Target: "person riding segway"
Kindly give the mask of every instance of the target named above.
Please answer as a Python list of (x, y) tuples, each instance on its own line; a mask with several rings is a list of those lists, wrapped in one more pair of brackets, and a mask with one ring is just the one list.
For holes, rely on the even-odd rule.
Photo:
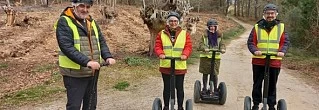
[[(207, 29), (202, 37), (202, 39), (198, 50), (202, 52), (200, 55), (200, 63), (199, 72), (203, 74), (203, 87), (201, 92), (201, 85), (199, 80), (196, 81), (194, 87), (194, 99), (195, 103), (197, 103), (201, 101), (204, 102), (217, 102), (222, 105), (225, 103), (227, 95), (227, 91), (226, 86), (224, 82), (221, 82), (217, 88), (219, 69), (220, 65), (221, 53), (225, 53), (226, 49), (224, 42), (223, 44), (222, 36), (224, 35), (217, 30), (218, 28), (218, 22), (214, 19), (209, 19), (207, 23)], [(210, 75), (209, 79), (209, 84), (210, 86), (208, 90), (207, 85), (208, 75)]]
[[(268, 4), (264, 6), (263, 15), (263, 19), (259, 20), (255, 25), (252, 30), (249, 36), (247, 41), (247, 45), (249, 50), (253, 55), (252, 59), (253, 81), (253, 88), (252, 93), (253, 103), (252, 110), (259, 110), (259, 104), (263, 103), (264, 110), (266, 110), (268, 104), (270, 110), (275, 110), (276, 100), (276, 88), (277, 82), (281, 67), (281, 62), (287, 51), (290, 43), (289, 42), (288, 34), (285, 30), (286, 28), (284, 24), (279, 21), (281, 20), (276, 19), (278, 13), (278, 9), (276, 5), (272, 4)], [(251, 110), (251, 100), (248, 95), (245, 99), (245, 110)], [(277, 108), (281, 110), (286, 108), (279, 108), (285, 106), (281, 103), (285, 102), (281, 100), (278, 104)], [(264, 90), (262, 94), (262, 82), (264, 81)], [(270, 55), (272, 57), (266, 57)]]

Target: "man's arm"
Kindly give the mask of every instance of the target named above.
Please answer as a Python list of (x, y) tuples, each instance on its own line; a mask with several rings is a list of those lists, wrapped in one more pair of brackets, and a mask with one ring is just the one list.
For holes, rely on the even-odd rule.
[(247, 46), (249, 50), (253, 55), (255, 51), (258, 51), (257, 44), (257, 38), (255, 30), (255, 28), (252, 29), (247, 41)]
[(281, 36), (280, 42), (279, 46), (280, 44), (279, 52), (287, 53), (288, 48), (290, 44), (290, 40), (289, 39), (288, 34), (285, 30)]

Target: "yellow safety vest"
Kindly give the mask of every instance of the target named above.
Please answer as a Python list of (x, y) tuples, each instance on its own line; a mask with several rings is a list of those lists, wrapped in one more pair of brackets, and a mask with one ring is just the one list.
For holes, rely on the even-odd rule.
[[(169, 36), (168, 35), (164, 33), (164, 29), (161, 33), (161, 38), (163, 46), (163, 49), (165, 56), (170, 57), (181, 57), (182, 52), (184, 48), (186, 41), (186, 31), (182, 30), (179, 34), (175, 42), (175, 45), (173, 46)], [(186, 61), (184, 60), (175, 60), (175, 69), (180, 70), (188, 69), (187, 68)], [(160, 67), (166, 68), (170, 68), (171, 67), (171, 63), (170, 59), (160, 59)]]
[[(284, 29), (284, 24), (282, 23), (279, 24), (274, 26), (270, 32), (269, 35), (265, 30), (258, 27), (258, 24), (255, 25), (255, 29), (257, 37), (257, 46), (258, 50), (259, 50), (263, 53), (270, 53), (274, 54), (278, 53), (279, 48), (279, 44), (282, 33), (283, 35)], [(282, 59), (282, 57), (280, 57), (272, 56), (271, 59), (283, 60)], [(253, 58), (264, 58), (267, 56), (257, 56), (253, 55)]]
[[(77, 69), (77, 70), (81, 68), (82, 67), (78, 64), (74, 62), (66, 56), (63, 53), (60, 49), (59, 47), (59, 66), (61, 67), (73, 69)], [(79, 33), (77, 27), (72, 21), (69, 17), (65, 16), (61, 16), (64, 17), (66, 20), (68, 25), (71, 29), (73, 31), (74, 47), (79, 51), (81, 51), (81, 43)], [(100, 50), (100, 46), (98, 32), (94, 19), (91, 23), (91, 24), (93, 28), (93, 30), (95, 34), (96, 39), (97, 39), (98, 46), (99, 52)], [(56, 30), (57, 25), (57, 21), (54, 27)], [(102, 59), (101, 55), (100, 58), (100, 64), (102, 60)]]
[[(219, 50), (219, 43), (221, 40), (221, 38), (218, 38), (217, 41), (218, 42), (216, 47), (211, 47), (208, 42), (208, 36), (207, 38), (204, 34), (202, 37), (203, 42), (206, 48), (207, 46), (209, 50), (210, 49), (214, 49)], [(200, 57), (203, 57), (212, 58), (212, 52), (201, 52), (200, 55)], [(221, 53), (220, 52), (216, 52), (215, 57), (215, 59), (221, 59), (221, 54), (220, 56)]]

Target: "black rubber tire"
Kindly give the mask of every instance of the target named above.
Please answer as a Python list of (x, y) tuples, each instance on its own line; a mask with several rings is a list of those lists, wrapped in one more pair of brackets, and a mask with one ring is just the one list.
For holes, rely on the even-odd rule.
[(283, 99), (281, 99), (278, 101), (277, 110), (287, 110), (287, 108), (286, 101)]
[(196, 80), (194, 86), (194, 92), (193, 96), (194, 100), (195, 103), (199, 103), (200, 101), (201, 88), (201, 84), (199, 80)]
[(155, 98), (155, 100), (153, 102), (152, 110), (162, 110), (162, 103), (160, 99), (161, 98)]
[(251, 98), (248, 96), (246, 96), (244, 100), (244, 110), (251, 110)]
[(224, 105), (226, 101), (227, 95), (227, 91), (226, 84), (224, 82), (220, 82), (222, 83), (219, 83), (218, 89), (219, 95), (219, 103), (220, 105)]
[(186, 110), (193, 110), (193, 106), (191, 98), (190, 100), (189, 98), (186, 102), (185, 106)]

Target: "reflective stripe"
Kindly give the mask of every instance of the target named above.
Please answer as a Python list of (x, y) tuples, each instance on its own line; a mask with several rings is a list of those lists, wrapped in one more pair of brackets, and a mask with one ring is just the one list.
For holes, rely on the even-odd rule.
[[(268, 51), (273, 52), (278, 52), (278, 49), (275, 49), (269, 48)], [(257, 48), (261, 51), (267, 51), (267, 48)]]
[(163, 46), (163, 49), (172, 49), (172, 46)]
[(258, 40), (258, 43), (279, 43), (279, 41), (277, 40), (268, 40), (270, 41), (264, 40)]
[(74, 44), (80, 44), (81, 43), (80, 39), (74, 39)]
[(183, 51), (183, 48), (173, 48), (173, 51)]

